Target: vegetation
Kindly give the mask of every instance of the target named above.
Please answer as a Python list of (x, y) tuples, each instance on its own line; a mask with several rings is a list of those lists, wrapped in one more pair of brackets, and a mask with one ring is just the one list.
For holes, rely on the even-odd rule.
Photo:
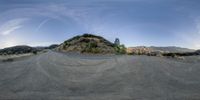
[(0, 55), (7, 55), (18, 54), (31, 53), (34, 51), (36, 51), (36, 49), (28, 46), (13, 46), (15, 47), (11, 47), (0, 50)]
[[(120, 41), (117, 37), (113, 43), (107, 40), (100, 36), (98, 36), (91, 34), (82, 34), (84, 35), (79, 35), (72, 38), (66, 41), (60, 45), (55, 44), (48, 47), (38, 47), (20, 46), (16, 46), (8, 48), (2, 49), (0, 51), (0, 55), (10, 55), (15, 54), (15, 55), (27, 53), (32, 53), (36, 55), (39, 51), (41, 51), (45, 49), (55, 49), (68, 52), (68, 51), (84, 53), (94, 53), (94, 54), (99, 53), (108, 54), (106, 53), (119, 54), (124, 54), (139, 55), (158, 56), (166, 56), (176, 58), (176, 57), (187, 56), (191, 56), (200, 55), (200, 50), (194, 51), (190, 50), (190, 49), (174, 47), (147, 47), (143, 46), (126, 48), (124, 45), (120, 45)], [(184, 51), (188, 51), (189, 52), (184, 52)]]
[(127, 48), (127, 53), (133, 55), (143, 55), (152, 56), (156, 56), (163, 57), (161, 56), (171, 57), (175, 58), (185, 56), (191, 56), (200, 55), (200, 51), (196, 50), (198, 51), (196, 51), (189, 49), (185, 48), (173, 47), (151, 47), (139, 46), (137, 47), (133, 47)]
[(51, 46), (44, 48), (47, 49), (54, 49), (58, 47), (60, 45), (56, 44), (52, 44), (54, 45), (49, 45)]
[(2, 60), (2, 62), (13, 62), (15, 60), (11, 58), (6, 59)]
[(147, 53), (147, 56), (159, 56), (159, 57), (163, 56), (162, 53), (163, 52), (157, 51), (158, 52), (155, 51)]
[(195, 52), (195, 50), (186, 48), (177, 47), (173, 46), (164, 47), (160, 47), (150, 46), (152, 47), (147, 47), (155, 51), (159, 51), (166, 52), (175, 53), (180, 52), (178, 53), (191, 52)]
[(85, 47), (83, 51), (82, 52), (82, 53), (86, 52), (90, 53), (88, 52), (93, 53), (100, 53), (101, 51), (98, 47), (97, 49), (98, 45), (96, 41), (90, 41), (92, 42), (88, 42), (86, 45), (86, 49)]
[(37, 51), (36, 50), (32, 52), (34, 55), (37, 55)]
[(116, 53), (119, 54), (126, 54), (126, 47), (123, 45), (116, 45), (115, 48)]
[(76, 36), (64, 42), (60, 49), (58, 50), (62, 50), (64, 49), (66, 51), (80, 51), (82, 53), (111, 53), (122, 54), (126, 54), (126, 47), (124, 45), (120, 45), (120, 41), (117, 37), (114, 43), (112, 43), (109, 41), (100, 36), (98, 36), (91, 34), (84, 34), (81, 36)]
[(152, 50), (152, 49), (149, 48), (144, 46), (140, 46), (136, 47), (131, 47), (127, 48), (127, 53), (133, 55), (148, 55), (146, 54), (153, 55), (155, 54), (148, 54), (153, 51)]
[(164, 53), (163, 56), (169, 56), (173, 57), (180, 56), (191, 56), (200, 55), (197, 51), (196, 52), (192, 52), (178, 53)]
[(88, 38), (95, 38), (99, 40), (99, 42), (102, 42), (109, 46), (113, 46), (114, 48), (114, 44), (111, 42), (107, 40), (100, 36), (95, 35), (86, 33), (86, 34), (76, 36), (69, 39), (64, 42), (64, 43), (66, 46), (70, 46), (72, 44), (69, 44), (73, 41), (77, 41), (82, 40), (79, 42), (86, 42), (86, 43), (90, 42), (90, 39)]
[(67, 52), (72, 52), (89, 53), (95, 53), (93, 54), (100, 53), (106, 54), (109, 53), (115, 53), (114, 44), (107, 40), (102, 37), (90, 34), (84, 34), (80, 36), (76, 36), (66, 41), (58, 47), (58, 51), (59, 50)]

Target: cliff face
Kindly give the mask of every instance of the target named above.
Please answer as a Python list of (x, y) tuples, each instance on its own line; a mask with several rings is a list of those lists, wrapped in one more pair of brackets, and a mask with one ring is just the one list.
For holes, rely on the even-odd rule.
[(102, 37), (90, 34), (83, 34), (85, 35), (77, 36), (76, 36), (68, 40), (63, 43), (57, 48), (59, 51), (70, 52), (87, 53), (101, 53), (105, 54), (110, 53), (115, 53), (114, 44), (107, 40)]

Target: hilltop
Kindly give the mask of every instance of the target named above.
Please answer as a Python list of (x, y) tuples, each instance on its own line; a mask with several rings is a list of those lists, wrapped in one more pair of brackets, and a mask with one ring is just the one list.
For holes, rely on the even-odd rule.
[(70, 52), (87, 53), (95, 53), (108, 54), (108, 53), (110, 54), (115, 53), (114, 44), (111, 42), (100, 36), (98, 36), (91, 34), (82, 34), (84, 35), (79, 35), (72, 38), (68, 40), (67, 40), (63, 43), (57, 48), (60, 51), (66, 52)]

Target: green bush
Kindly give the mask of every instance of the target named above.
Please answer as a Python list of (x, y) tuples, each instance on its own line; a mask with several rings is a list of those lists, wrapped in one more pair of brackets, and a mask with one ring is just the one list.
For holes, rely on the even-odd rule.
[(32, 52), (35, 56), (37, 53), (36, 49), (35, 51)]
[(88, 43), (87, 42), (85, 49), (82, 51), (81, 52), (94, 53), (100, 53), (101, 52), (99, 48), (96, 47), (98, 47), (97, 42), (91, 41)]
[(100, 50), (97, 48), (92, 48), (90, 52), (93, 53), (100, 53)]
[(119, 54), (126, 54), (126, 47), (123, 45), (116, 45), (115, 48), (116, 53)]
[(97, 43), (95, 42), (90, 42), (86, 44), (86, 48), (96, 48), (97, 47)]

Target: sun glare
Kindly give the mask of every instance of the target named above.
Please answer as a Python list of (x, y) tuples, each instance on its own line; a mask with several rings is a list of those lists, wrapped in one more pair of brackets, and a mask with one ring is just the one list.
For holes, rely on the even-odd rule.
[(6, 41), (2, 44), (3, 46), (3, 48), (8, 47), (10, 47), (18, 45), (19, 43), (17, 39), (18, 38), (8, 38), (10, 39), (6, 39), (8, 40)]

